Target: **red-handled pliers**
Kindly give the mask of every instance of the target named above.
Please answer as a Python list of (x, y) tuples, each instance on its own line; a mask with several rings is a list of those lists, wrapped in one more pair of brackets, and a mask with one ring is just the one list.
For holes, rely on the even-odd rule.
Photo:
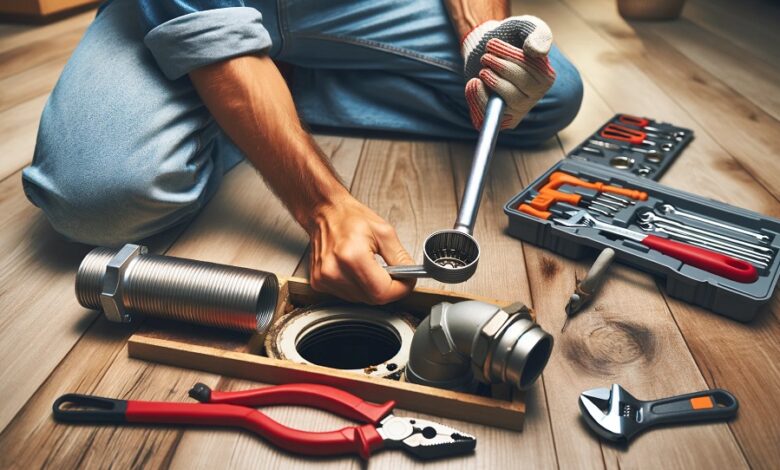
[[(391, 412), (395, 405), (393, 400), (380, 405), (366, 402), (358, 397), (337, 388), (316, 384), (289, 384), (235, 392), (212, 391), (207, 385), (197, 383), (188, 394), (202, 403), (182, 403), (121, 400), (78, 394), (64, 394), (53, 403), (53, 413), (56, 420), (63, 422), (184, 424), (203, 426), (222, 426), (241, 427), (258, 434), (287, 451), (310, 455), (332, 455), (356, 453), (365, 459), (374, 451), (384, 448), (402, 448), (418, 458), (426, 459), (450, 456), (472, 451), (476, 445), (475, 437), (429, 420), (393, 416)], [(264, 405), (301, 405), (319, 408), (365, 424), (327, 432), (308, 432), (286, 427), (253, 407)]]

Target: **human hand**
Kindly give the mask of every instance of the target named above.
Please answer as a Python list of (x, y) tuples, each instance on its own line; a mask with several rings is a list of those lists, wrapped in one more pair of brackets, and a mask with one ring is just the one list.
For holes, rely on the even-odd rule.
[(384, 268), (375, 260), (375, 254), (380, 254), (388, 265), (414, 264), (413, 260), (401, 244), (393, 227), (371, 210), (353, 198), (349, 196), (335, 204), (331, 203), (316, 209), (309, 232), (311, 241), (310, 283), (314, 290), (333, 294), (345, 300), (370, 304), (385, 304), (402, 298), (409, 294), (416, 284), (414, 280), (393, 280)]
[(464, 71), (467, 81), (465, 93), (472, 122), (477, 129), (481, 128), (489, 91), (493, 91), (502, 97), (506, 104), (504, 115), (501, 123), (501, 129), (514, 129), (535, 104), (549, 90), (555, 79), (555, 72), (550, 65), (547, 55), (552, 45), (552, 34), (547, 24), (540, 19), (533, 16), (524, 15), (508, 18), (502, 21), (491, 20), (481, 24), (471, 31), (463, 40), (462, 49), (465, 64)]

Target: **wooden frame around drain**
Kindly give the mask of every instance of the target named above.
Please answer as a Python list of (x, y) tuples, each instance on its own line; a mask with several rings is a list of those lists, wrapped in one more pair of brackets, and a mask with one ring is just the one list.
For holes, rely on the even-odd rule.
[[(251, 339), (246, 352), (221, 348), (213, 344), (195, 344), (179, 337), (172, 339), (141, 332), (133, 335), (128, 341), (128, 353), (130, 357), (271, 384), (305, 382), (325, 384), (345, 389), (369, 401), (380, 402), (395, 400), (399, 408), (520, 431), (523, 424), (525, 409), (523, 394), (504, 386), (493, 387), (493, 398), (380, 378), (373, 378), (325, 367), (269, 358), (258, 354), (264, 338), (256, 336)], [(295, 307), (333, 300), (330, 296), (313, 291), (306, 280), (298, 278), (280, 279), (280, 295), (274, 318), (289, 312)], [(467, 295), (431, 289), (418, 288), (407, 298), (393, 306), (421, 316), (437, 303), (444, 301), (480, 300), (500, 305), (508, 303)]]

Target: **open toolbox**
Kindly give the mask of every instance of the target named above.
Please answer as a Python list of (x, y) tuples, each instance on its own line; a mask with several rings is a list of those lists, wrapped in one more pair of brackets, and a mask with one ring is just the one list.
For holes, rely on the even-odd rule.
[[(411, 383), (396, 379), (376, 376), (270, 357), (264, 349), (264, 336), (216, 329), (151, 318), (147, 318), (142, 328), (128, 340), (128, 355), (134, 358), (271, 384), (302, 382), (329, 385), (346, 390), (366, 400), (378, 403), (394, 400), (402, 409), (521, 431), (525, 412), (524, 394), (506, 385), (483, 386), (474, 393), (460, 392)], [(479, 300), (499, 306), (511, 304), (469, 295), (417, 287), (408, 297), (387, 307), (393, 311), (407, 313), (421, 320), (430, 313), (431, 307), (441, 302), (459, 302), (465, 300)], [(280, 279), (279, 296), (273, 323), (296, 309), (340, 300), (314, 291), (305, 279), (288, 278)]]
[(658, 180), (694, 137), (694, 131), (667, 123), (652, 120), (648, 118), (621, 114), (617, 114), (568, 154), (568, 158), (587, 161), (596, 164), (627, 172), (643, 178)]
[[(507, 203), (505, 209), (509, 222), (508, 231), (513, 236), (571, 258), (580, 258), (607, 247), (613, 248), (622, 262), (665, 279), (667, 294), (740, 321), (750, 321), (771, 298), (780, 276), (780, 221), (760, 214), (664, 186), (648, 179), (637, 177), (627, 172), (573, 159), (565, 159), (555, 165)], [(641, 242), (601, 230), (591, 225), (566, 226), (556, 221), (583, 214), (579, 211), (585, 211), (595, 220), (642, 235), (652, 235), (721, 254), (737, 260), (734, 265), (754, 267), (753, 276), (738, 281), (690, 264), (651, 248)], [(558, 196), (545, 200), (551, 178), (563, 181), (568, 177), (647, 194), (645, 199), (628, 197), (570, 184), (555, 184)]]

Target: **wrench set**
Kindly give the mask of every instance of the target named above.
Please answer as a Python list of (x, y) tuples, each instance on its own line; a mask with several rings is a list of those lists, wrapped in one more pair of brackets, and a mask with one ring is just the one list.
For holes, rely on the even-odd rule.
[(750, 321), (771, 298), (780, 276), (780, 220), (673, 189), (627, 172), (575, 159), (568, 158), (559, 162), (506, 204), (505, 211), (509, 219), (509, 234), (574, 259), (608, 248), (614, 249), (618, 260), (666, 279), (666, 290), (670, 295), (741, 321)]
[(657, 180), (665, 171), (693, 138), (693, 131), (670, 124), (657, 122), (651, 119), (623, 114), (617, 114), (569, 154), (569, 158), (587, 161), (619, 170), (627, 171), (639, 177)]

